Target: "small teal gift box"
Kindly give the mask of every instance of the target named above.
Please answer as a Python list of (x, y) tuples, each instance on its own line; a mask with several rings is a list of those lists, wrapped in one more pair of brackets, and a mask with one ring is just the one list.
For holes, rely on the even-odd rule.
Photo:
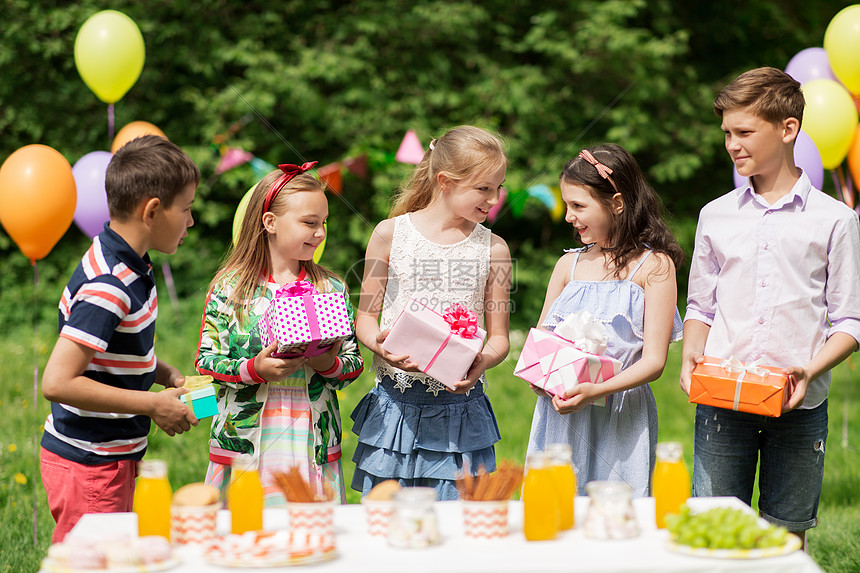
[(210, 383), (193, 388), (188, 393), (180, 395), (180, 400), (184, 402), (192, 411), (198, 420), (218, 414), (218, 408), (214, 385)]

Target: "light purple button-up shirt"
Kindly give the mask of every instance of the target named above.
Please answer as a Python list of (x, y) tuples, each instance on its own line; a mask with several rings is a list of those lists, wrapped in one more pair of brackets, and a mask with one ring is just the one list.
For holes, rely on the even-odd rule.
[[(690, 273), (685, 320), (696, 319), (711, 326), (705, 348), (705, 355), (721, 358), (735, 357), (745, 362), (761, 358), (765, 365), (780, 367), (803, 366), (821, 349), (828, 337), (837, 332), (845, 332), (860, 342), (860, 227), (857, 214), (844, 204), (812, 187), (806, 174), (802, 174), (790, 193), (771, 205), (755, 193), (750, 185), (740, 187), (707, 204), (700, 212)], [(829, 372), (810, 382), (802, 408), (815, 408), (827, 398), (830, 382)]]

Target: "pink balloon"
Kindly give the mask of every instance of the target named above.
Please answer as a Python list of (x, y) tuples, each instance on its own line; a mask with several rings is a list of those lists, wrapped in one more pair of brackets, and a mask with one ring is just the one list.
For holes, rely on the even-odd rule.
[[(824, 178), (824, 170), (820, 154), (815, 144), (812, 140), (805, 132), (801, 130), (798, 135), (794, 149), (795, 164), (803, 170), (810, 180), (812, 186), (818, 189), (822, 189)], [(740, 175), (733, 165), (733, 178), (736, 188), (747, 184), (748, 179)]]
[(828, 56), (824, 48), (814, 47), (802, 50), (792, 57), (785, 69), (786, 73), (802, 84), (817, 79), (829, 79), (834, 81), (838, 81), (831, 68), (829, 63)]
[(72, 170), (77, 189), (77, 202), (74, 217), (74, 221), (78, 228), (89, 237), (93, 238), (103, 230), (104, 223), (109, 221), (109, 212), (105, 188), (105, 180), (106, 170), (112, 156), (111, 152), (103, 151), (95, 151), (87, 154), (76, 162)]
[(497, 204), (492, 207), (491, 208), (488, 213), (487, 220), (489, 223), (493, 223), (496, 218), (501, 210), (506, 200), (508, 192), (506, 188), (502, 187), (500, 190), (500, 195)]

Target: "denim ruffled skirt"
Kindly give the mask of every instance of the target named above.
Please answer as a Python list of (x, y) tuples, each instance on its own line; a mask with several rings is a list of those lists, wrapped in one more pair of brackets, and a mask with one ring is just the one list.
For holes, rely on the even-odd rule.
[(488, 473), (496, 469), (494, 445), (501, 438), (492, 408), (480, 382), (466, 395), (453, 394), (443, 390), (435, 394), (424, 384), (417, 381), (401, 390), (390, 377), (383, 375), (352, 412), (353, 431), (359, 438), (353, 458), (356, 467), (351, 486), (366, 495), (375, 484), (388, 479), (396, 479), (404, 486), (427, 486), (436, 488), (440, 500), (458, 499), (455, 480), (465, 464), (473, 474), (482, 466)]

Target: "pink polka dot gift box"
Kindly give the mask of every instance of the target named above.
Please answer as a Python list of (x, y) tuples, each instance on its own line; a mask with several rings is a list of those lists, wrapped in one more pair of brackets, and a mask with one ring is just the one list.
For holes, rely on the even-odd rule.
[(352, 334), (348, 311), (343, 293), (318, 293), (311, 283), (304, 281), (298, 281), (284, 285), (279, 289), (258, 324), (258, 328), (264, 348), (277, 341), (279, 345), (277, 352), (272, 356), (280, 357), (313, 356), (321, 354), (338, 341), (344, 340)]

